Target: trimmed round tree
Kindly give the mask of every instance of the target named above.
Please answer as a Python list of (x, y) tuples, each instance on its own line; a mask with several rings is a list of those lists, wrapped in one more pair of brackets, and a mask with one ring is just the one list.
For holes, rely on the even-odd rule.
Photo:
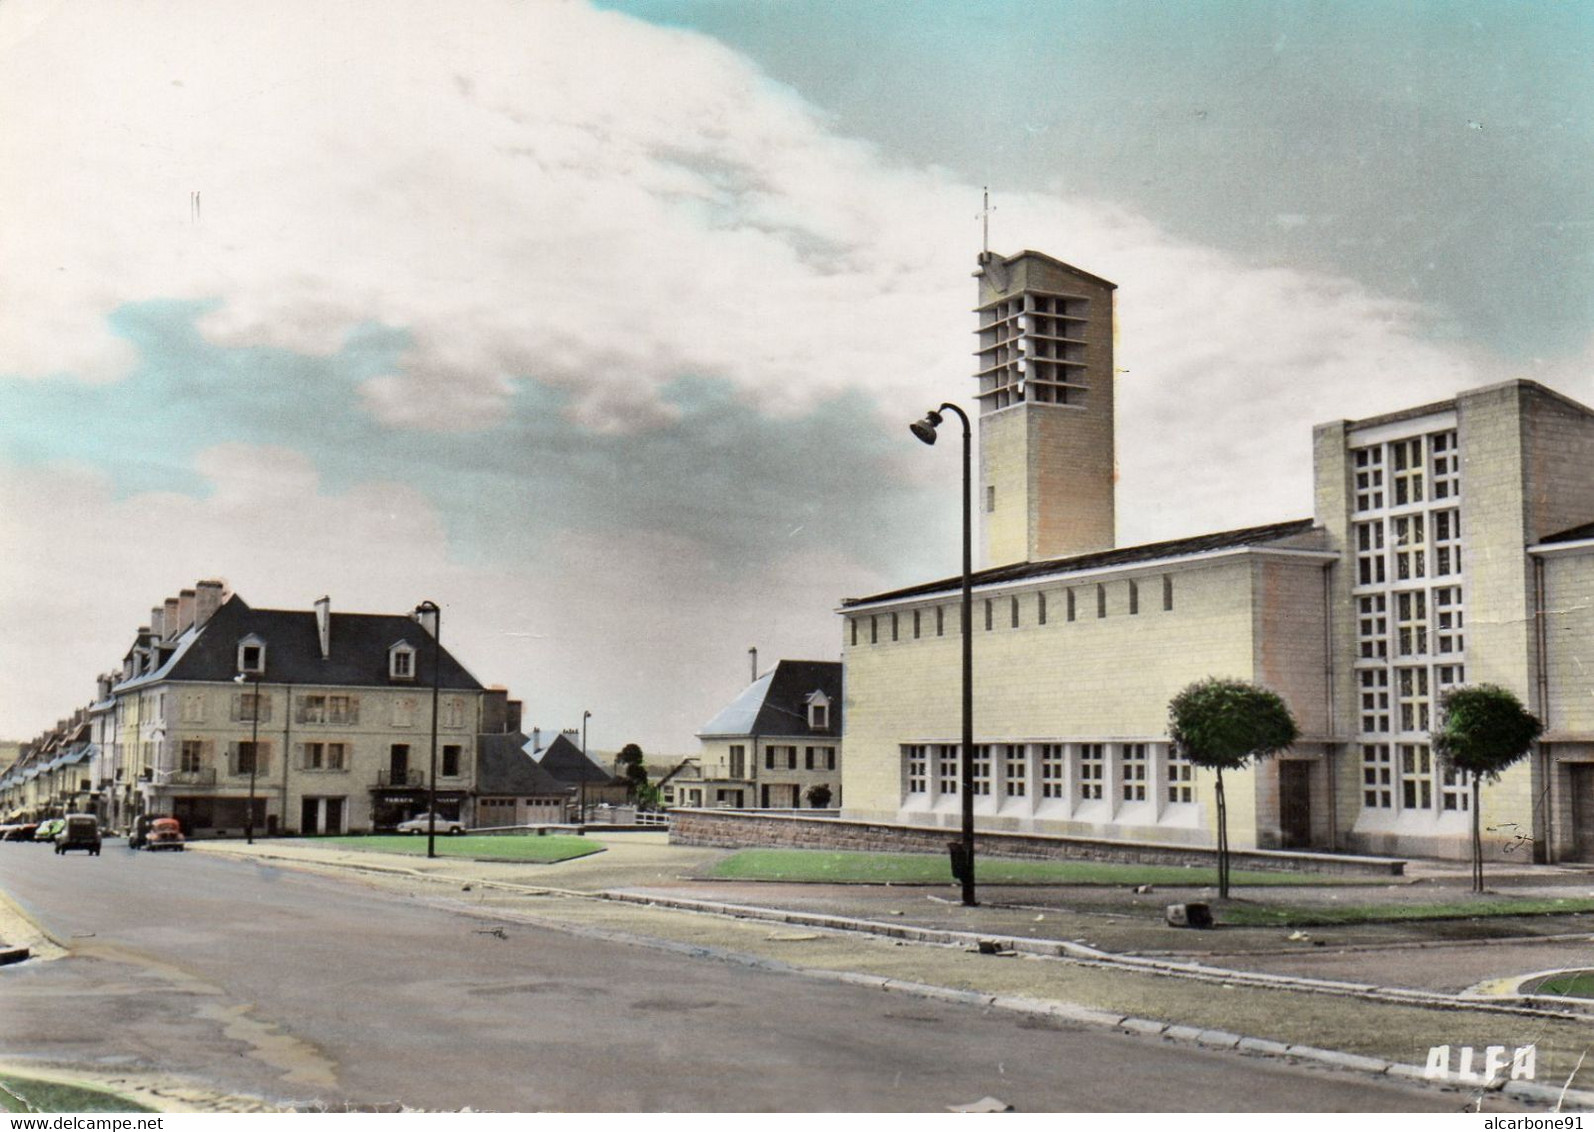
[(1481, 823), (1479, 808), (1481, 780), (1497, 781), (1503, 771), (1526, 755), (1543, 730), (1542, 722), (1525, 708), (1515, 694), (1499, 686), (1485, 684), (1452, 688), (1441, 694), (1438, 705), (1438, 726), (1430, 734), (1431, 744), (1444, 767), (1471, 777), (1473, 892), (1484, 892)]
[(1290, 747), (1299, 736), (1297, 724), (1281, 697), (1272, 691), (1242, 680), (1210, 678), (1188, 685), (1169, 704), (1169, 735), (1175, 747), (1195, 765), (1216, 771), (1215, 797), (1217, 813), (1219, 898), (1228, 898), (1230, 883), (1229, 851), (1223, 771), (1244, 769), (1254, 759), (1265, 758)]

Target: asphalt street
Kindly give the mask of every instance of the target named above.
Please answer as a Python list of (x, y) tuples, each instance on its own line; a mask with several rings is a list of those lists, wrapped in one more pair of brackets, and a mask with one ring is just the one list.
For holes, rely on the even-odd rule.
[(215, 854), (135, 854), (110, 841), (102, 857), (55, 856), (42, 847), (5, 845), (0, 853), (0, 884), (70, 950), (69, 958), (0, 970), (7, 1022), (0, 1030), (0, 1056), (8, 1061), (150, 1072), (294, 1105), (401, 1105), (431, 1110), (941, 1110), (991, 1094), (1025, 1111), (1441, 1110), (1458, 1107), (1458, 1095), (1056, 1022), (896, 995), (703, 957), (466, 915), (435, 900)]

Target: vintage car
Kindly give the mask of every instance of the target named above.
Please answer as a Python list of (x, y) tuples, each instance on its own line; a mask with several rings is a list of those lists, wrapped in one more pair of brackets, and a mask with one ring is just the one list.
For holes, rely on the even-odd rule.
[(170, 850), (183, 851), (185, 844), (185, 838), (177, 819), (169, 817), (160, 817), (152, 821), (144, 838), (142, 848), (149, 850)]
[(396, 825), (396, 833), (414, 835), (428, 833), (430, 829), (435, 829), (435, 833), (447, 835), (460, 835), (465, 833), (465, 826), (463, 822), (436, 814), (435, 821), (430, 813), (423, 813)]
[(55, 852), (59, 855), (73, 849), (81, 849), (93, 856), (100, 855), (102, 840), (97, 818), (90, 814), (71, 814), (62, 819), (62, 826), (55, 838)]

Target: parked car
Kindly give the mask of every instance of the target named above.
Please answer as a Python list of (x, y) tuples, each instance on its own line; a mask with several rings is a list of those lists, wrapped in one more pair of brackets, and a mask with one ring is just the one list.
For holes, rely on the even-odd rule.
[(59, 855), (73, 849), (81, 849), (93, 856), (100, 855), (102, 840), (97, 818), (89, 814), (71, 814), (64, 818), (62, 826), (55, 839), (55, 852)]
[[(398, 824), (395, 832), (409, 835), (426, 834), (431, 824), (430, 819), (432, 815), (424, 813)], [(435, 822), (435, 829), (437, 833), (452, 835), (465, 834), (466, 828), (463, 822), (437, 815)]]
[(8, 827), (4, 836), (4, 840), (11, 841), (32, 841), (37, 829), (37, 823), (25, 822)]
[(144, 838), (142, 847), (150, 851), (161, 850), (183, 851), (185, 846), (185, 838), (177, 819), (169, 817), (155, 818), (150, 824)]
[(39, 823), (34, 836), (34, 842), (52, 842), (65, 823), (63, 818), (55, 818)]

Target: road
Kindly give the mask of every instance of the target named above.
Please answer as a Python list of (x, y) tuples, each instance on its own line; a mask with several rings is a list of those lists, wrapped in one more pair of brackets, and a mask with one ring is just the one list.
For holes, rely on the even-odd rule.
[(109, 841), (102, 857), (56, 856), (41, 846), (0, 844), (0, 886), (72, 952), (70, 958), (0, 969), (6, 1022), (0, 1029), (0, 1058), (163, 1074), (292, 1105), (401, 1105), (430, 1110), (940, 1110), (993, 1094), (1022, 1111), (1443, 1110), (1461, 1107), (1457, 1094), (875, 991), (717, 960), (468, 915), (430, 895), (383, 892), (359, 883), (210, 855), (133, 853)]

